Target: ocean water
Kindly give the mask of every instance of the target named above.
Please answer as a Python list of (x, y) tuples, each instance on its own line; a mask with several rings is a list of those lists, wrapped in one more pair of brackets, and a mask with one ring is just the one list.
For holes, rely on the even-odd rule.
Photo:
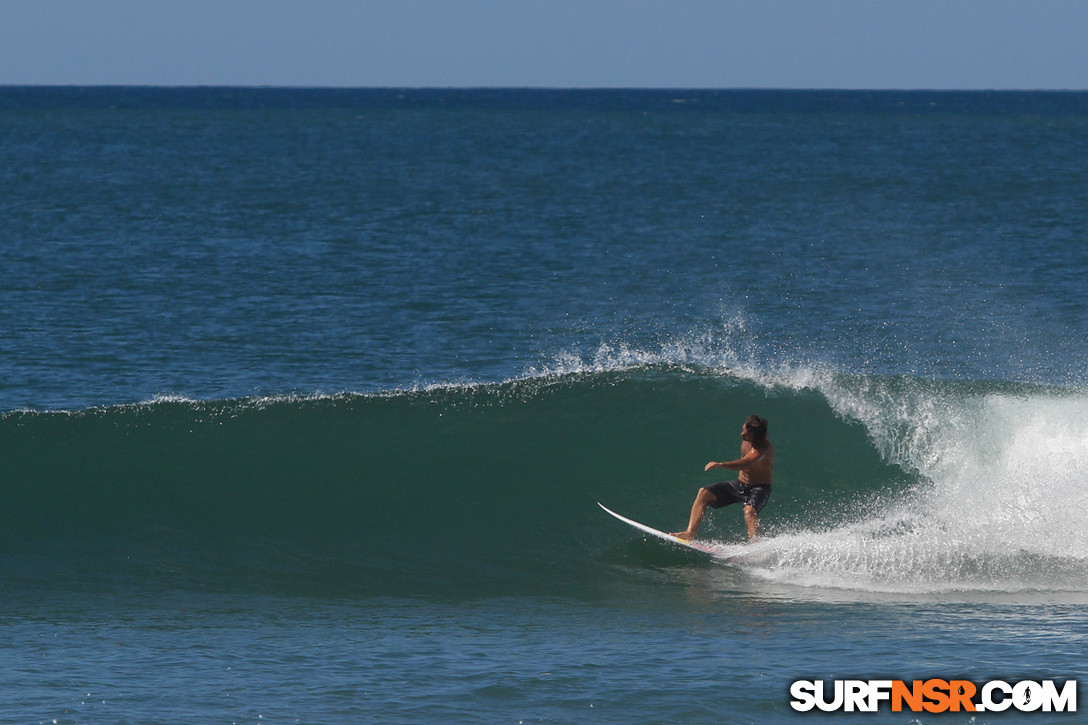
[[(844, 720), (889, 723), (1083, 722), (1081, 713), (794, 713), (792, 681), (850, 679), (1088, 680), (1088, 116), (1088, 93), (16, 88), (0, 88), (0, 721), (18, 723), (760, 723)], [(739, 424), (752, 412), (767, 417), (779, 457), (762, 540), (749, 544), (736, 506), (711, 513), (703, 532), (734, 556), (717, 561), (644, 538), (600, 511), (597, 502), (663, 530), (682, 528), (697, 488), (720, 478), (702, 465), (737, 456)]]

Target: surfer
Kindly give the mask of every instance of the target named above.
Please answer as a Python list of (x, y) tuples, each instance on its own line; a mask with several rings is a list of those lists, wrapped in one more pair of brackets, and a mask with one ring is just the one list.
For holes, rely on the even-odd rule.
[(758, 514), (769, 498), (772, 484), (772, 472), (775, 454), (773, 446), (767, 437), (767, 421), (753, 414), (746, 421), (742, 427), (741, 458), (727, 462), (710, 462), (706, 464), (704, 471), (721, 468), (739, 471), (738, 480), (715, 483), (700, 489), (693, 505), (687, 530), (672, 535), (685, 540), (694, 540), (708, 505), (715, 509), (735, 503), (742, 503), (744, 507), (744, 516), (750, 540), (754, 540), (762, 533)]

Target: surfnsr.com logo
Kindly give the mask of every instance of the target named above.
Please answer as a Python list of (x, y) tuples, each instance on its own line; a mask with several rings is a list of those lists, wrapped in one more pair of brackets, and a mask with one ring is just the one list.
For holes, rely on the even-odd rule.
[(824, 681), (800, 680), (791, 683), (791, 708), (804, 713), (816, 709), (826, 712), (841, 710), (848, 712), (875, 712), (886, 704), (894, 713), (906, 710), (914, 712), (1001, 712), (1011, 708), (1021, 712), (1077, 712), (1077, 684), (1075, 680), (1067, 680), (1059, 687), (1053, 680), (1008, 682), (997, 680), (990, 681), (979, 687), (967, 680), (927, 679), (908, 682), (900, 680), (834, 680), (832, 688), (826, 688)]

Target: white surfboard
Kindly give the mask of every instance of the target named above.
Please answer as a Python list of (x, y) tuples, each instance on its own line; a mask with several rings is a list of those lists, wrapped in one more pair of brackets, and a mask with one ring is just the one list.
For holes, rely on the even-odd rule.
[(612, 511), (599, 502), (597, 503), (603, 510), (619, 520), (647, 534), (685, 548), (720, 557), (720, 552), (712, 546), (695, 541), (688, 541), (625, 517)]

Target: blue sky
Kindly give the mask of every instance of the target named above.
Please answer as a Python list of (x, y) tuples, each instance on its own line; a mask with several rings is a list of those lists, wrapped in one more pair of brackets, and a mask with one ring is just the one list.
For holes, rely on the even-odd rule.
[(272, 85), (276, 86), (817, 88), (1088, 89), (1088, 3), (1077, 0), (537, 0), (309, 0), (0, 0), (0, 84)]

